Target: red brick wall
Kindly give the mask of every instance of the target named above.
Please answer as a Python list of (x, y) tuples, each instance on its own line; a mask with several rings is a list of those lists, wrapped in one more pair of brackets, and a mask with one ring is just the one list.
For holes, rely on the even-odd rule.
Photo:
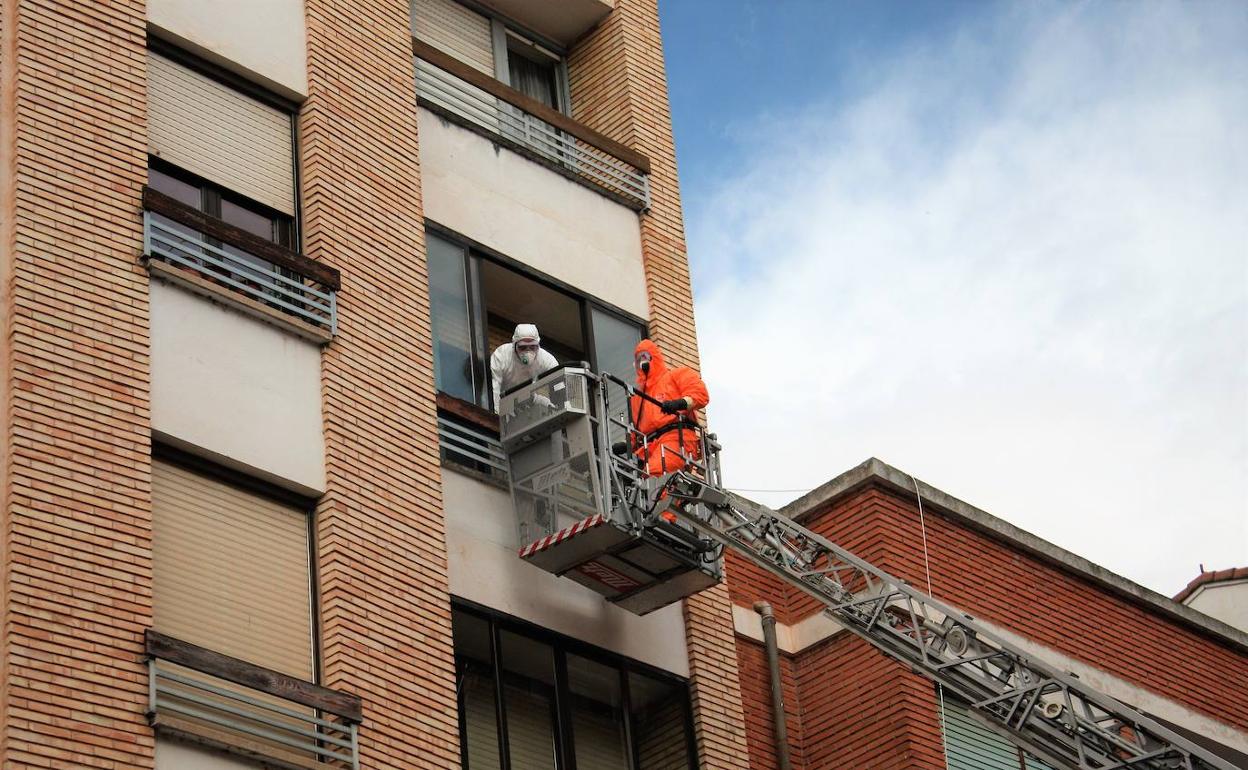
[[(650, 314), (650, 333), (675, 365), (699, 366), (690, 280), (681, 209), (666, 78), (656, 0), (617, 0), (615, 10), (575, 47), (568, 58), (573, 117), (646, 156), (651, 160), (651, 207), (640, 216), (642, 248)], [(706, 767), (745, 767), (747, 758), (730, 603), (726, 588), (722, 585), (686, 600), (684, 609), (690, 666), (695, 729), (701, 763)]]
[[(736, 644), (750, 766), (756, 770), (778, 768), (777, 753), (771, 703), (770, 678), (765, 647), (751, 639), (737, 637)], [(791, 768), (801, 770), (806, 767), (803, 750), (805, 736), (802, 727), (802, 719), (793, 659), (782, 653), (779, 657)]]
[[(931, 504), (925, 507), (933, 595), (977, 616), (1240, 729), (1248, 729), (1248, 654), (1237, 652), (1155, 612), (1107, 593), (1102, 587), (941, 515)], [(922, 588), (926, 586), (918, 508), (913, 496), (870, 486), (810, 518), (807, 525), (854, 550), (864, 540), (861, 529), (867, 521), (875, 531), (861, 554), (886, 570)]]
[(0, 760), (4, 767), (152, 767), (154, 740), (146, 721), (147, 676), (143, 661), (143, 630), (151, 624), (151, 504), (148, 307), (148, 278), (138, 263), (141, 246), (140, 192), (146, 178), (145, 8), (143, 2), (84, 3), (49, 0), (6, 0), (0, 7), (0, 308), (3, 319), (0, 372), (3, 478), (0, 482), (0, 572), (3, 576), (0, 663)]
[(338, 336), (324, 351), (322, 373), (327, 489), (316, 515), (325, 685), (362, 695), (365, 718), (359, 739), (363, 767), (458, 767), (459, 753), (445, 536), (435, 411), (429, 306), (408, 3), (404, 0), (307, 0), (309, 97), (300, 117), (306, 253), (342, 270)]
[(881, 655), (864, 641), (846, 633), (807, 649), (797, 657), (794, 666), (800, 703), (806, 765), (810, 768), (870, 768), (876, 770), (945, 767), (936, 697), (932, 684)]

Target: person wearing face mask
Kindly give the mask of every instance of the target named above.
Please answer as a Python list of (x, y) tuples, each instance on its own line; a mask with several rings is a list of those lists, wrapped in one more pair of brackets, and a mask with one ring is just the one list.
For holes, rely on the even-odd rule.
[(492, 378), (494, 411), (498, 412), (501, 394), (512, 388), (525, 383), (530, 382), (546, 371), (559, 365), (554, 356), (540, 347), (540, 338), (537, 327), (532, 324), (520, 324), (515, 327), (511, 342), (501, 345), (491, 354), (490, 363)]
[(630, 398), (629, 408), (633, 424), (638, 431), (646, 436), (646, 446), (635, 446), (636, 455), (646, 464), (647, 472), (654, 476), (679, 470), (686, 465), (684, 457), (697, 458), (699, 449), (696, 411), (709, 404), (709, 394), (703, 381), (695, 371), (687, 367), (668, 368), (660, 349), (651, 340), (642, 340), (635, 348), (636, 389), (659, 402), (661, 406), (635, 395)]

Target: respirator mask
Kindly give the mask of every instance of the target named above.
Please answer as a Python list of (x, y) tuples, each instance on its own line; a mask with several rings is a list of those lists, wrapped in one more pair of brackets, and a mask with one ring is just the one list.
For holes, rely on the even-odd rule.
[(531, 342), (524, 342), (522, 343), (516, 343), (515, 348), (518, 359), (525, 366), (529, 365), (535, 360), (539, 344)]
[(650, 369), (650, 365), (652, 358), (651, 353), (644, 351), (637, 354), (636, 359), (636, 368), (643, 374), (648, 374)]

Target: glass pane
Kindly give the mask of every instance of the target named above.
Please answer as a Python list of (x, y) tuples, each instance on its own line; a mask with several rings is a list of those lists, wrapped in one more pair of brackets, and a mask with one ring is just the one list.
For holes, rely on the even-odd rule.
[(221, 220), (267, 240), (274, 240), (274, 222), (273, 217), (253, 210), (247, 207), (223, 198), (221, 202)]
[(555, 695), (553, 655), (550, 646), (508, 632), (502, 632), (500, 636), (501, 647), (500, 654), (502, 671), (509, 754), (512, 770), (550, 770), (555, 767)]
[(629, 688), (632, 730), (636, 741), (639, 770), (689, 770), (689, 753), (686, 704), (688, 696), (687, 686), (680, 684), (662, 681), (641, 674), (629, 673)]
[(627, 770), (629, 766), (620, 687), (620, 672), (616, 669), (573, 655), (567, 655), (568, 685), (571, 695), (572, 730), (577, 770)]
[(196, 185), (186, 182), (153, 168), (149, 168), (148, 177), (148, 184), (152, 189), (169, 196), (188, 206), (199, 210), (203, 209), (202, 193), (200, 188)]
[(434, 355), (435, 383), (440, 391), (469, 402), (477, 403), (472, 353), (471, 332), (464, 251), (461, 247), (428, 234), (427, 242)]
[(556, 64), (552, 61), (541, 62), (531, 59), (513, 47), (508, 52), (508, 63), (511, 87), (552, 109), (558, 109), (556, 93), (557, 91)]
[[(596, 371), (609, 372), (630, 383), (635, 380), (633, 360), (634, 349), (642, 337), (642, 330), (638, 325), (598, 308), (591, 308)], [(607, 390), (610, 416), (623, 421), (626, 415), (627, 405), (624, 390), (621, 386), (613, 384)], [(612, 443), (625, 439), (624, 429), (612, 423), (610, 431)]]
[[(274, 221), (272, 217), (252, 210), (242, 205), (223, 198), (221, 202), (221, 219), (227, 223), (266, 240), (274, 241)], [(225, 251), (248, 265), (256, 267), (257, 271), (246, 270), (243, 275), (254, 280), (259, 285), (272, 282), (269, 272), (274, 270), (274, 265), (266, 260), (232, 246), (224, 246)]]
[(498, 742), (497, 717), (493, 670), (490, 654), (488, 623), (483, 618), (457, 611), (453, 615), (453, 632), (458, 674), (457, 689), (461, 719), (460, 730), (466, 754), (464, 763), (467, 770), (497, 770), (501, 767)]

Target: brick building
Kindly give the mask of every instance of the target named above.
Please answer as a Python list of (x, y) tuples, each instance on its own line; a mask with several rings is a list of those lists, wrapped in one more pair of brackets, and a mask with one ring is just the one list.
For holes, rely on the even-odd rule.
[(656, 0), (274, 0), (252, 2), (8, 0), (0, 8), (0, 193), (3, 425), (0, 753), (4, 767), (197, 768), (357, 761), (361, 768), (457, 767), (552, 766), (746, 767), (746, 751), (726, 587), (640, 618), (516, 559), (514, 518), (501, 473), (486, 357), (519, 321), (537, 323), (556, 357), (631, 375), (633, 344), (648, 333), (681, 365), (698, 361)]
[[(648, 334), (679, 364), (698, 362), (656, 0), (266, 0), (7, 1), (0, 6), (0, 422), (5, 450), (0, 457), (0, 764), (7, 767), (185, 768), (310, 767), (633, 768), (763, 768), (774, 760), (752, 600), (769, 599), (782, 619), (794, 763), (804, 767), (930, 767), (944, 762), (932, 688), (825, 623), (811, 604), (730, 560), (729, 582), (640, 618), (520, 560), (486, 358), (518, 322), (536, 322), (555, 356), (628, 376), (634, 342)], [(1244, 636), (1100, 571), (927, 488), (934, 592), (1103, 678), (1112, 693), (1242, 751), (1246, 742)], [(792, 508), (793, 514), (917, 582), (913, 512), (897, 472), (875, 464), (842, 477)], [(1000, 577), (993, 593), (967, 564), (971, 550)], [(1140, 669), (1125, 652), (1145, 648), (1165, 669)], [(1017, 615), (1019, 597), (1047, 611)]]
[[(873, 458), (786, 506), (782, 512), (898, 577), (974, 617), (1024, 651), (1057, 666), (1223, 756), (1235, 766), (1248, 766), (1248, 634), (1146, 589), (1040, 539)], [(938, 691), (929, 681), (892, 662), (825, 616), (813, 600), (730, 554), (728, 568), (751, 767), (777, 767), (767, 664), (755, 601), (767, 600), (775, 611), (791, 767), (972, 768), (979, 770), (1028, 770), (1045, 767), (971, 720), (964, 705)]]

